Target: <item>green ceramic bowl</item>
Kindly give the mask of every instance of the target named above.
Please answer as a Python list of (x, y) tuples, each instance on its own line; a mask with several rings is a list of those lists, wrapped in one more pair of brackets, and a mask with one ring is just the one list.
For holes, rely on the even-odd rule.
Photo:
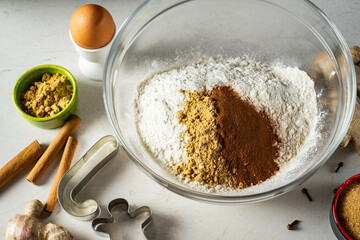
[[(78, 98), (77, 94), (78, 90), (76, 81), (73, 75), (66, 69), (62, 67), (55, 65), (40, 65), (29, 70), (24, 73), (17, 81), (14, 88), (13, 93), (13, 99), (16, 107), (19, 113), (25, 118), (33, 125), (40, 128), (49, 129), (55, 128), (63, 126), (66, 121), (71, 115), (75, 113), (78, 103)], [(44, 73), (48, 73), (52, 75), (58, 73), (67, 77), (71, 83), (73, 88), (73, 95), (71, 99), (69, 104), (61, 111), (53, 116), (41, 118), (29, 115), (22, 110), (21, 103), (21, 96), (30, 86), (33, 82), (40, 81), (42, 76)]]

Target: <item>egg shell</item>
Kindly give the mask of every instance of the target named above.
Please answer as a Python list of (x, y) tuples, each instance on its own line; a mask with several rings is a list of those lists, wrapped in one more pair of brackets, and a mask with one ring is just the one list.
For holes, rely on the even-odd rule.
[(109, 43), (112, 39), (115, 33), (115, 26), (114, 21), (110, 13), (103, 7), (99, 5), (95, 4), (86, 4), (77, 9), (73, 14), (70, 21), (70, 32), (73, 39), (75, 43), (84, 48), (89, 49), (95, 49), (103, 47)]

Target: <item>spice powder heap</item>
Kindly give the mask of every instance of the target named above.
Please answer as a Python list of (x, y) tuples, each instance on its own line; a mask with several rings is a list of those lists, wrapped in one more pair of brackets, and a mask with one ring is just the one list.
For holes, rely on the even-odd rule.
[(238, 94), (230, 87), (215, 87), (210, 93), (202, 92), (187, 92), (187, 97), (183, 105), (184, 109), (176, 114), (180, 124), (184, 124), (187, 127), (184, 133), (183, 140), (187, 137), (186, 148), (187, 161), (178, 164), (173, 167), (176, 173), (193, 181), (202, 182), (208, 184), (226, 184), (231, 187), (242, 188), (260, 183), (266, 180), (275, 174), (280, 169), (275, 161), (278, 156), (278, 147), (276, 146), (279, 140), (272, 128), (270, 120), (263, 114), (258, 113), (250, 104), (242, 100)]
[(338, 207), (338, 214), (341, 225), (350, 236), (355, 240), (360, 240), (360, 182), (354, 182), (347, 187), (341, 194), (339, 198)]
[(271, 122), (264, 113), (258, 113), (252, 105), (242, 100), (240, 96), (230, 87), (216, 87), (211, 91), (210, 95), (215, 101), (219, 113), (216, 119), (219, 133), (223, 141), (222, 155), (228, 162), (232, 171), (236, 173), (237, 183), (241, 185), (250, 186), (263, 182), (275, 174), (280, 169), (275, 161), (278, 156), (278, 149), (277, 144), (280, 142), (272, 127)]
[(221, 155), (221, 148), (215, 120), (216, 114), (215, 101), (208, 96), (205, 92), (193, 92), (187, 91), (187, 100), (184, 101), (184, 109), (176, 114), (180, 124), (183, 124), (187, 127), (182, 138), (183, 142), (187, 137), (186, 147), (185, 147), (188, 160), (174, 166), (173, 168), (175, 172), (192, 181), (197, 181), (212, 185), (213, 184), (223, 184), (225, 183), (230, 186), (234, 185), (230, 174), (228, 165), (225, 160)]
[(34, 82), (34, 83), (23, 95), (21, 101), (22, 105), (22, 109), (28, 114), (35, 117), (47, 117), (52, 116), (58, 113), (68, 105), (72, 97), (73, 92), (73, 88), (69, 80), (64, 76), (58, 73), (52, 75), (45, 73), (42, 77), (41, 81)]
[[(270, 67), (260, 62), (239, 58), (210, 58), (155, 74), (138, 85), (134, 111), (137, 130), (142, 144), (155, 160), (177, 176), (180, 181), (192, 188), (203, 192), (224, 194), (238, 192), (243, 188), (261, 183), (265, 188), (273, 188), (286, 182), (289, 167), (296, 166), (298, 170), (307, 163), (296, 157), (300, 150), (304, 149), (302, 156), (306, 156), (313, 146), (316, 136), (318, 120), (318, 110), (313, 80), (304, 72), (295, 67), (274, 66)], [(208, 124), (199, 119), (203, 114), (207, 116)], [(251, 192), (258, 192), (259, 188), (255, 187), (247, 190)], [(209, 154), (214, 159), (208, 160)]]

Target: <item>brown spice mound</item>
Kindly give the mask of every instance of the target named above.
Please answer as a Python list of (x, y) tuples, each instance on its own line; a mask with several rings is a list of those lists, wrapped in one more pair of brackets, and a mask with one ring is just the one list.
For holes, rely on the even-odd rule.
[(274, 131), (271, 125), (271, 121), (262, 113), (258, 113), (252, 105), (242, 100), (238, 94), (231, 87), (215, 87), (210, 94), (211, 98), (215, 99), (218, 114), (216, 118), (216, 123), (218, 127), (218, 131), (222, 140), (221, 154), (235, 174), (237, 184), (241, 187), (254, 185), (266, 180), (275, 174), (280, 169), (275, 161), (278, 155), (278, 148), (276, 144), (279, 140)]
[(176, 117), (178, 118), (180, 124), (184, 124), (187, 128), (182, 139), (184, 142), (184, 138), (188, 138), (185, 145), (187, 157), (187, 161), (176, 165), (172, 168), (175, 172), (192, 181), (202, 182), (206, 184), (228, 184), (229, 186), (233, 186), (233, 182), (228, 165), (225, 160), (221, 155), (221, 146), (219, 142), (219, 137), (216, 124), (215, 119), (217, 113), (214, 100), (209, 97), (206, 92), (191, 92), (187, 91), (187, 100), (184, 101), (182, 111), (177, 113)]
[(341, 225), (350, 236), (355, 240), (360, 240), (360, 182), (355, 182), (351, 184), (344, 190), (339, 198), (338, 207), (338, 214)]
[(35, 117), (47, 117), (55, 115), (67, 106), (72, 98), (73, 90), (72, 86), (69, 80), (64, 76), (58, 73), (52, 75), (45, 73), (42, 77), (41, 81), (35, 82), (23, 95), (21, 101), (22, 105), (22, 109), (28, 114)]

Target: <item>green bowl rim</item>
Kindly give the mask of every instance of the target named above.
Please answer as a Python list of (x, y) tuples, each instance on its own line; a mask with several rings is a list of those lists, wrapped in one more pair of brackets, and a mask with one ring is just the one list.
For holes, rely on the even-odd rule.
[[(32, 68), (23, 73), (18, 79), (15, 84), (13, 91), (13, 100), (16, 107), (19, 113), (24, 117), (29, 120), (37, 122), (44, 122), (49, 121), (55, 119), (64, 114), (71, 108), (75, 102), (77, 95), (78, 90), (77, 87), (77, 83), (75, 77), (65, 68), (58, 65), (46, 64), (44, 65), (40, 65)], [(59, 70), (59, 69), (67, 74), (69, 76), (66, 76), (69, 80), (73, 87), (73, 95), (68, 105), (62, 110), (58, 113), (52, 116), (48, 117), (41, 118), (32, 116), (24, 112), (20, 105), (20, 104), (17, 100), (16, 95), (18, 87), (25, 78), (31, 73), (40, 69), (52, 69)]]

